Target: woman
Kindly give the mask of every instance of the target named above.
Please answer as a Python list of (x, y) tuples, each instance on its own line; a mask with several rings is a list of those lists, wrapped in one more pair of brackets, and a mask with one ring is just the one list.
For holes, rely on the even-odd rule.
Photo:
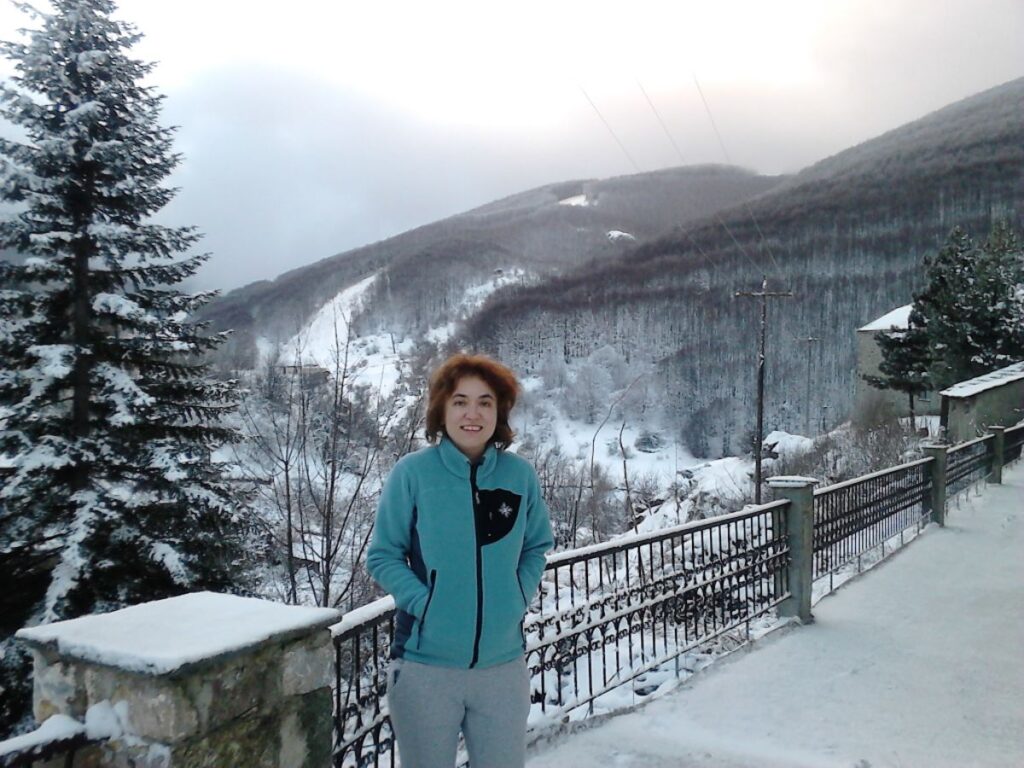
[(525, 735), (529, 704), (529, 677), (524, 658), (523, 620), (527, 605), (539, 586), (547, 551), (554, 545), (550, 523), (534, 469), (524, 460), (503, 450), (514, 441), (508, 418), (520, 388), (510, 369), (486, 357), (461, 354), (449, 358), (430, 378), (425, 436), (431, 445), (399, 460), (384, 486), (366, 564), (373, 578), (396, 599), (397, 614), (388, 683), (388, 702), (403, 768), (451, 768), (455, 763), (459, 731), (463, 732), (471, 765), (477, 768), (521, 768), (525, 761)]

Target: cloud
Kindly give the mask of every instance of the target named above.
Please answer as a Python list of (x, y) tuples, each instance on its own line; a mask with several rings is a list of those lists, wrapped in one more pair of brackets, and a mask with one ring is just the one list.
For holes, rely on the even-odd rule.
[[(160, 62), (151, 81), (166, 96), (164, 122), (180, 125), (176, 148), (185, 158), (171, 181), (182, 190), (159, 220), (198, 226), (213, 257), (194, 282), (196, 286), (229, 288), (264, 278), (535, 186), (575, 178), (606, 177), (682, 164), (727, 161), (765, 173), (788, 173), (971, 94), (1023, 75), (1024, 4), (1017, 0), (808, 0), (663, 3), (639, 0), (626, 13), (619, 2), (521, 3), (511, 6), (451, 0), (434, 3), (358, 4), (313, 0), (289, 6), (261, 0), (122, 0), (119, 16), (137, 22), (145, 37), (135, 53)], [(8, 7), (0, 10), (0, 26), (30, 23)], [(711, 114), (696, 90), (697, 76)]]

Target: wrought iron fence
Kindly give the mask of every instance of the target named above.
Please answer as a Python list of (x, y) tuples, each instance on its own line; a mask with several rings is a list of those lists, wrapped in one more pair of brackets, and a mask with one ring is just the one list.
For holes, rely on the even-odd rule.
[[(749, 633), (749, 622), (771, 610), (789, 594), (786, 576), (788, 553), (783, 500), (729, 515), (604, 544), (555, 554), (548, 561), (540, 593), (524, 623), (527, 662), (532, 675), (532, 726), (569, 716), (573, 711), (591, 713), (600, 697), (669, 664), (678, 675), (678, 657), (737, 628)], [(388, 597), (350, 614), (334, 628), (336, 661), (335, 715), (336, 721), (335, 766), (393, 766), (395, 745), (384, 700), (386, 663), (394, 626), (394, 604)], [(640, 696), (650, 692), (643, 686), (633, 692)]]
[[(527, 660), (532, 678), (531, 729), (614, 706), (607, 698), (629, 684), (632, 697), (652, 693), (654, 673), (679, 674), (679, 658), (732, 632), (741, 632), (788, 597), (789, 540), (785, 521), (788, 501), (782, 500), (733, 514), (550, 556), (540, 592), (524, 623)], [(815, 491), (813, 579), (830, 576), (877, 548), (915, 528), (919, 530), (931, 519), (933, 458), (926, 458)], [(394, 603), (389, 597), (349, 613), (334, 629), (336, 658), (334, 766), (394, 766), (396, 748), (385, 703), (385, 670), (394, 628)], [(991, 435), (948, 449), (945, 485), (950, 495), (989, 475), (992, 466), (994, 447)], [(1005, 430), (1005, 463), (1020, 455), (1024, 435), (1024, 425)]]
[(920, 529), (930, 519), (931, 471), (932, 458), (926, 458), (820, 489), (814, 493), (814, 552), (811, 577), (816, 580), (828, 575), (830, 590), (837, 571), (853, 562), (860, 566), (862, 556), (878, 547), (884, 548), (886, 542), (899, 535), (902, 541), (903, 533), (911, 528)]
[(947, 463), (945, 479), (947, 495), (953, 496), (973, 484), (988, 477), (992, 471), (994, 455), (994, 439), (992, 435), (988, 435), (949, 448), (947, 452)]
[(1006, 429), (1004, 435), (1003, 463), (1005, 465), (1020, 458), (1024, 444), (1024, 423), (1015, 427)]
[(346, 615), (342, 623), (333, 627), (335, 656), (334, 715), (335, 719), (333, 761), (334, 766), (393, 766), (396, 749), (389, 716), (382, 705), (386, 692), (385, 674), (390, 645), (394, 635), (394, 603), (392, 597), (386, 597)]
[(575, 551), (559, 553), (549, 558), (539, 611), (526, 621), (527, 661), (533, 677), (533, 701), (538, 720), (555, 720), (583, 707), (591, 714), (602, 696), (737, 628), (749, 629), (749, 621), (766, 613), (789, 595), (786, 574), (789, 554), (784, 511), (789, 502), (784, 500), (728, 515)]

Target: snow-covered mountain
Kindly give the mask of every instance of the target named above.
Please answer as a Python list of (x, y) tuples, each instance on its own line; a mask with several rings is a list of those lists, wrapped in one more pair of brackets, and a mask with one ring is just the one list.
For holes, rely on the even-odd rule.
[[(741, 451), (754, 419), (757, 303), (735, 298), (736, 291), (757, 289), (766, 274), (772, 291), (792, 291), (794, 297), (773, 301), (769, 312), (768, 421), (770, 428), (798, 431), (806, 422), (836, 424), (849, 416), (854, 378), (854, 328), (906, 301), (920, 284), (922, 256), (937, 249), (955, 223), (982, 237), (997, 217), (1024, 225), (1024, 77), (968, 99), (821, 162), (790, 178), (768, 178), (727, 167), (684, 168), (601, 181), (565, 182), (532, 190), (236, 291), (211, 305), (205, 316), (217, 328), (235, 328), (235, 367), (252, 365), (255, 349), (278, 345), (299, 363), (321, 338), (333, 338), (336, 316), (363, 365), (363, 379), (385, 389), (404, 355), (446, 342), (495, 354), (529, 379), (560, 365), (588, 369), (590, 395), (608, 396), (625, 385), (603, 381), (611, 364), (645, 376), (644, 422), (626, 424), (698, 455), (715, 457)], [(566, 395), (563, 409), (594, 425), (599, 415), (576, 394)], [(806, 377), (812, 377), (810, 402), (804, 395)], [(821, 339), (810, 351), (799, 339)]]
[(246, 365), (253, 361), (256, 339), (261, 337), (283, 342), (307, 326), (312, 316), (344, 290), (372, 276), (377, 276), (363, 300), (362, 310), (351, 319), (361, 334), (385, 332), (422, 334), (453, 319), (466, 291), (490, 282), (496, 275), (520, 274), (522, 283), (541, 282), (587, 262), (610, 260), (626, 253), (637, 243), (660, 235), (682, 222), (693, 221), (750, 198), (776, 185), (781, 179), (723, 166), (701, 166), (665, 170), (611, 179), (562, 182), (523, 192), (441, 221), (293, 270), (272, 281), (255, 283), (225, 295), (205, 308), (203, 314), (217, 329), (233, 328), (236, 357)]
[[(1024, 226), (1024, 81), (1023, 77), (953, 105), (812, 166), (754, 199), (636, 246), (623, 255), (520, 290), (499, 295), (471, 320), (463, 340), (469, 345), (490, 350), (522, 371), (531, 372), (552, 354), (580, 360), (610, 344), (633, 364), (654, 364), (660, 392), (681, 437), (699, 455), (726, 455), (738, 449), (754, 420), (756, 404), (756, 354), (759, 302), (736, 298), (736, 291), (757, 291), (766, 275), (770, 291), (794, 294), (770, 301), (766, 408), (770, 425), (794, 432), (806, 422), (836, 424), (849, 416), (855, 375), (855, 328), (904, 303), (923, 285), (922, 257), (936, 252), (956, 224), (983, 240), (996, 219), (1005, 219), (1018, 229)], [(812, 395), (808, 403), (803, 384), (809, 375)], [(806, 338), (820, 339), (808, 355)]]

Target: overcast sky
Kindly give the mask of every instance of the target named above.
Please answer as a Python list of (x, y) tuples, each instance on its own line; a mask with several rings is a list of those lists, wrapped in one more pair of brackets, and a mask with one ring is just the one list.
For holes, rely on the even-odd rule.
[[(165, 223), (198, 225), (213, 256), (196, 284), (231, 289), (532, 187), (566, 179), (614, 176), (689, 163), (730, 162), (765, 173), (789, 173), (954, 101), (1024, 75), (1024, 0), (742, 0), (574, 2), (564, 0), (371, 2), (348, 0), (121, 0), (117, 17), (135, 23), (147, 37), (134, 49), (138, 57), (160, 62), (151, 80), (167, 97), (163, 122), (180, 126), (176, 148), (186, 156), (172, 180), (182, 191), (160, 217)], [(0, 38), (10, 39), (30, 21), (5, 1), (0, 7)]]

